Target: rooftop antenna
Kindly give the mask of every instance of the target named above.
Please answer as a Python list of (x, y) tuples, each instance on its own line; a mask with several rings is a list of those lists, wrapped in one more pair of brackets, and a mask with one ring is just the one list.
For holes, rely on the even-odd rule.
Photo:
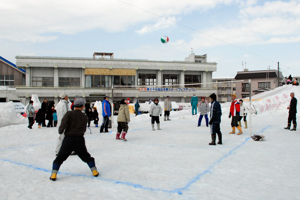
[(244, 70), (244, 64), (242, 60), (242, 70)]

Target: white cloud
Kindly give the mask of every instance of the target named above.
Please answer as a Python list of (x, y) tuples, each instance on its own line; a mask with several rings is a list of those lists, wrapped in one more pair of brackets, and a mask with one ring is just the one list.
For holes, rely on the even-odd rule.
[[(68, 34), (74, 34), (79, 32), (97, 29), (101, 29), (112, 32), (125, 30), (131, 26), (143, 23), (148, 23), (158, 19), (158, 17), (147, 12), (121, 2), (121, 0), (112, 0), (108, 1), (100, 0), (91, 0), (87, 1), (77, 0), (54, 0), (50, 1), (32, 0), (1, 0), (0, 7), (0, 38), (8, 39), (18, 41), (45, 42), (56, 38), (57, 33)], [(154, 0), (150, 1), (130, 0), (123, 0), (126, 2), (166, 18), (173, 17), (177, 15), (187, 13), (193, 10), (205, 10), (213, 8), (219, 4), (227, 4), (234, 3), (238, 0), (187, 0), (183, 1), (175, 0)], [(148, 31), (151, 27), (147, 28), (139, 31)]]
[(163, 28), (167, 28), (173, 25), (175, 25), (176, 21), (176, 18), (174, 17), (170, 17), (166, 18), (163, 18), (159, 19), (157, 23), (153, 25), (150, 25), (144, 26), (142, 29), (135, 31), (140, 34), (144, 34), (146, 33), (155, 31)]

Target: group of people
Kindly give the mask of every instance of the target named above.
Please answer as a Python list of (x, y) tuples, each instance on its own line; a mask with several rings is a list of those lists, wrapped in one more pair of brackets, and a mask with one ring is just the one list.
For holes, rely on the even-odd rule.
[(299, 86), (299, 83), (298, 79), (294, 77), (294, 79), (290, 74), (289, 77), (284, 77), (282, 81), (282, 85), (290, 85)]

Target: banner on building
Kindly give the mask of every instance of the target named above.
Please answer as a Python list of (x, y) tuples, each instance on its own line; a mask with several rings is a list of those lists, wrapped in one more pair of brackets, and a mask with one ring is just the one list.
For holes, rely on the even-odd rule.
[(194, 88), (139, 88), (139, 91), (146, 92), (194, 92), (197, 90)]

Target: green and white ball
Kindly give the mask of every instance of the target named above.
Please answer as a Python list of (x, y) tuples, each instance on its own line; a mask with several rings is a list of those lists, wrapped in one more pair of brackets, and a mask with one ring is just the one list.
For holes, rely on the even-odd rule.
[(169, 41), (169, 37), (165, 36), (161, 37), (161, 42), (164, 43), (168, 43)]

